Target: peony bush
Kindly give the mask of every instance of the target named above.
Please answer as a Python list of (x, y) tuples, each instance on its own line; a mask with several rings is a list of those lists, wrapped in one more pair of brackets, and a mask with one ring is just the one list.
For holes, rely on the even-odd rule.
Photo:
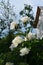
[[(43, 65), (43, 38), (39, 39), (39, 38), (37, 38), (37, 34), (32, 33), (33, 26), (31, 24), (33, 22), (33, 18), (32, 15), (29, 14), (32, 9), (32, 7), (30, 5), (28, 6), (26, 5), (25, 8), (23, 9), (23, 11), (20, 12), (20, 15), (23, 15), (22, 17), (24, 18), (21, 18), (21, 20), (20, 19), (18, 24), (16, 22), (13, 22), (10, 24), (10, 30), (7, 36), (4, 37), (3, 38), (0, 38), (0, 65)], [(28, 13), (24, 12), (24, 9), (27, 11), (28, 10)], [(21, 29), (24, 27), (25, 31)], [(28, 27), (27, 25), (30, 24), (30, 27)], [(25, 23), (25, 26), (24, 26), (24, 23)], [(24, 14), (25, 13), (25, 15)], [(23, 12), (24, 12), (24, 13)], [(27, 29), (28, 29), (28, 30)], [(24, 31), (24, 32), (23, 32)]]
[[(36, 64), (35, 65), (39, 64), (40, 65), (40, 64), (43, 65), (43, 39), (36, 39), (38, 38), (34, 39), (27, 39), (25, 42), (25, 36), (24, 39), (20, 37), (19, 40), (19, 41), (18, 43), (18, 38), (15, 37), (14, 39), (14, 34), (12, 38), (10, 38), (11, 41), (9, 41), (9, 37), (8, 36), (5, 38), (3, 38), (3, 41), (1, 38), (0, 43), (0, 65), (30, 65), (34, 64), (32, 65)], [(15, 45), (17, 41), (17, 46), (15, 48)], [(14, 43), (11, 42), (14, 40)], [(11, 45), (14, 44), (13, 46)], [(18, 35), (17, 37), (19, 37)], [(16, 42), (15, 41), (16, 38)], [(21, 39), (20, 40), (20, 38), (21, 38)], [(21, 40), (22, 39), (24, 40)]]

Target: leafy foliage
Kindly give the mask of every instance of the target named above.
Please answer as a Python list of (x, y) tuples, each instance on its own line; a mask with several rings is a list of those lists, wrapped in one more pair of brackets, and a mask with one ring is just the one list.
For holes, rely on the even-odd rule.
[[(11, 44), (11, 40), (12, 40), (14, 36), (12, 34), (10, 39), (9, 36), (9, 34), (8, 36), (0, 40), (0, 65), (3, 64), (1, 65), (5, 65), (2, 63), (11, 62), (12, 62), (16, 65), (24, 65), (22, 64), (27, 65), (43, 65), (43, 39), (41, 40), (39, 40), (35, 39), (37, 40), (26, 41), (22, 43), (23, 44), (25, 45), (23, 46), (22, 47), (20, 43), (20, 45), (16, 48), (14, 48), (14, 51), (11, 51), (9, 48), (9, 47)], [(28, 55), (26, 55), (22, 57), (19, 55), (20, 51), (19, 53), (20, 48), (21, 48), (25, 47), (26, 45), (26, 47), (31, 48), (31, 49)], [(10, 41), (9, 42), (9, 40), (10, 40)]]
[[(0, 36), (2, 36), (3, 32), (3, 31), (7, 29), (9, 32), (10, 28), (10, 24), (13, 20), (14, 22), (14, 20), (16, 16), (15, 15), (14, 8), (13, 4), (12, 6), (9, 0), (6, 1), (2, 0), (0, 2), (0, 16), (1, 14), (0, 19), (0, 27), (1, 31), (0, 32)], [(4, 34), (6, 34), (5, 31)], [(7, 33), (8, 33), (8, 32), (7, 31)]]
[[(27, 35), (25, 34), (29, 34), (28, 33), (32, 27), (28, 28), (29, 31), (27, 33), (27, 29), (25, 33), (24, 33), (20, 30), (18, 28), (16, 35), (15, 32), (17, 31), (10, 30), (7, 36), (6, 36), (2, 38), (0, 38), (0, 65), (5, 65), (6, 63), (7, 62), (11, 62), (15, 64), (13, 65), (43, 65), (43, 38), (42, 40), (38, 39), (33, 39), (25, 41), (24, 41), (16, 47), (15, 47), (13, 51), (12, 52), (10, 48), (9, 48), (12, 43), (12, 41), (15, 37), (19, 35), (20, 36), (26, 37), (25, 36)], [(25, 7), (24, 8), (20, 13), (21, 16), (24, 16), (24, 14), (28, 16), (29, 17), (31, 17), (32, 21), (34, 19), (32, 14), (29, 13), (32, 11), (32, 8), (29, 4), (29, 6), (25, 4)], [(25, 47), (26, 47), (31, 50), (29, 52), (27, 55), (21, 56), (20, 55), (20, 49), (24, 48)], [(28, 10), (28, 13), (24, 12), (27, 10)], [(32, 22), (31, 20), (30, 22)]]
[(30, 18), (34, 20), (33, 14), (32, 7), (31, 5), (24, 4), (24, 8), (21, 12), (20, 10), (20, 15), (22, 16), (27, 15), (28, 17), (32, 17)]

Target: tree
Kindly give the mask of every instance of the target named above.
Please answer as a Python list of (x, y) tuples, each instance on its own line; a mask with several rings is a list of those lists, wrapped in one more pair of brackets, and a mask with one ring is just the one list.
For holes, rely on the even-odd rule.
[[(32, 6), (31, 5), (24, 4), (24, 9), (20, 11), (20, 15), (22, 17), (28, 16), (29, 17), (28, 23), (27, 22), (25, 24), (23, 24), (23, 26), (20, 27), (24, 27), (26, 31), (24, 31), (28, 33), (30, 30), (32, 31), (32, 28), (33, 28), (34, 16), (33, 16)], [(19, 22), (22, 20), (19, 20)], [(30, 24), (28, 25), (28, 24)], [(29, 26), (30, 25), (30, 27)], [(25, 18), (26, 19), (26, 18)], [(28, 26), (28, 27), (27, 26)]]
[(14, 7), (15, 6), (11, 5), (10, 0), (7, 0), (6, 2), (3, 0), (0, 2), (0, 24), (1, 34), (2, 32), (2, 31), (6, 29), (10, 30), (10, 24), (13, 20), (14, 22), (15, 16)]
[(24, 8), (21, 12), (20, 10), (20, 15), (23, 16), (27, 15), (27, 16), (32, 18), (33, 19), (34, 19), (33, 15), (32, 6), (30, 5), (24, 4)]

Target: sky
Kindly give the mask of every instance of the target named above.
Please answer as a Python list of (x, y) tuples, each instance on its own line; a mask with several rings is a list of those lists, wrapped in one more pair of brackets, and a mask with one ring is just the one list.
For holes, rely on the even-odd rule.
[(23, 9), (25, 3), (26, 4), (31, 5), (33, 8), (34, 16), (35, 14), (36, 16), (37, 6), (43, 6), (43, 0), (10, 0), (13, 5), (15, 5), (16, 11), (17, 12), (18, 12)]
[[(9, 0), (11, 3), (11, 4), (15, 6), (15, 12), (18, 13), (19, 13), (19, 10), (20, 12), (23, 8), (25, 3), (26, 4), (31, 5), (33, 7), (34, 17), (36, 15), (37, 7), (38, 6), (43, 6), (43, 0)], [(6, 0), (4, 0), (6, 1), (8, 0)], [(2, 0), (0, 0), (0, 1), (1, 1)]]

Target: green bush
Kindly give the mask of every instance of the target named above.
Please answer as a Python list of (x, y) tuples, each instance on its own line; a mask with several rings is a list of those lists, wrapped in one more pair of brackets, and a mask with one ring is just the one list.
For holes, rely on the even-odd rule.
[[(4, 63), (8, 62), (12, 62), (16, 65), (19, 65), (17, 64), (22, 65), (43, 65), (43, 39), (41, 40), (33, 40), (29, 41), (25, 41), (21, 44), (23, 44), (25, 45), (21, 47), (22, 46), (20, 44), (16, 49), (15, 47), (13, 51), (12, 52), (9, 48), (9, 47), (11, 44), (11, 42), (10, 41), (14, 38), (12, 37), (11, 39), (8, 39), (9, 35), (6, 37), (1, 39), (0, 42), (0, 65), (4, 65)], [(25, 46), (32, 49), (30, 50), (29, 54), (26, 55), (22, 57), (19, 55), (19, 51), (20, 47), (22, 48), (22, 47), (26, 47)], [(9, 41), (7, 40), (11, 40)], [(22, 62), (24, 63), (21, 63)]]

